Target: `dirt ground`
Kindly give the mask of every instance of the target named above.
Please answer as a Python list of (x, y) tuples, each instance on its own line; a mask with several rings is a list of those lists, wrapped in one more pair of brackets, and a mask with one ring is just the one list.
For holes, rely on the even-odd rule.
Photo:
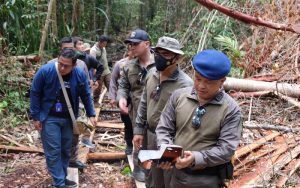
[[(47, 172), (44, 156), (36, 153), (0, 153), (0, 187), (10, 188), (45, 187), (51, 187), (51, 179)], [(300, 126), (300, 112), (298, 108), (273, 95), (257, 98), (239, 98), (238, 101), (241, 107), (245, 121), (249, 120), (254, 122), (281, 125), (295, 128)], [(79, 176), (80, 187), (101, 187), (105, 188), (116, 187), (130, 188), (135, 186), (133, 179), (128, 171), (128, 163), (126, 160), (108, 161), (107, 162), (99, 161), (88, 161), (88, 166)], [(98, 152), (104, 151), (109, 152), (125, 150), (124, 136), (124, 132), (117, 129), (112, 129), (102, 128), (97, 130), (94, 141), (97, 146), (95, 150)], [(239, 187), (243, 182), (247, 182), (254, 168), (265, 168), (264, 163), (270, 159), (267, 157), (263, 157), (245, 165), (239, 164), (248, 158), (243, 159), (237, 164), (239, 167), (236, 171), (231, 187)], [(2, 134), (9, 135), (14, 138), (19, 142), (24, 144), (31, 145), (41, 148), (40, 140), (36, 139), (32, 128), (26, 125), (15, 128), (9, 128), (5, 130), (0, 130)], [(252, 143), (256, 140), (270, 134), (271, 131), (255, 130), (251, 130), (244, 128), (240, 148)], [(114, 112), (100, 113), (101, 120), (107, 120), (120, 121), (118, 113)], [(297, 187), (300, 183), (299, 177), (296, 172), (287, 183), (285, 187)], [(104, 134), (116, 137), (106, 140), (115, 144), (107, 145), (99, 144), (99, 140)], [(260, 151), (275, 147), (276, 143), (279, 139), (274, 139), (274, 141), (267, 142), (258, 150)], [(299, 138), (299, 134), (293, 133), (284, 134), (281, 139), (288, 140), (292, 140), (289, 138)], [(265, 187), (271, 187), (279, 180), (280, 174), (265, 185)], [(105, 105), (102, 109), (108, 109), (112, 108), (108, 104), (108, 100), (106, 100)], [(288, 166), (278, 173), (287, 173)], [(10, 144), (5, 142), (0, 140), (0, 144)]]
[[(48, 174), (46, 167), (46, 162), (44, 157), (42, 154), (18, 153), (0, 153), (0, 188), (27, 188), (31, 187), (42, 188), (51, 187), (51, 178)], [(85, 187), (90, 188), (94, 187), (101, 188), (115, 187), (122, 188), (128, 188), (135, 187), (134, 181), (130, 172), (128, 172), (129, 165), (127, 160), (119, 160), (115, 161), (102, 162), (98, 161), (88, 161), (88, 167), (81, 172), (79, 176), (80, 187), (84, 188)], [(96, 145), (95, 151), (107, 151), (111, 152), (116, 151), (121, 151), (125, 149), (124, 134), (122, 130), (102, 128), (97, 130), (94, 141), (95, 141)], [(10, 135), (15, 139), (26, 145), (29, 143), (39, 148), (43, 148), (39, 139), (35, 139), (36, 135), (34, 130), (26, 125), (15, 128), (11, 128), (0, 131), (1, 134)], [(112, 135), (119, 135), (118, 137), (106, 140), (108, 142), (114, 143), (114, 145), (108, 145), (104, 146), (97, 143), (101, 136), (101, 134)], [(101, 113), (99, 117), (103, 120), (109, 120), (120, 121), (118, 113)], [(111, 108), (106, 102), (105, 110)], [(10, 144), (8, 143), (4, 143), (0, 140), (0, 144)], [(30, 143), (30, 140), (34, 142)]]

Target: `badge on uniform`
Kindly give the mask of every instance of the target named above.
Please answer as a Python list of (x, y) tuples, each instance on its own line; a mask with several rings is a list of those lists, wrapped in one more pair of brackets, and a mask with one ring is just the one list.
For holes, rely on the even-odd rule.
[(59, 103), (56, 103), (55, 107), (56, 105), (56, 112), (62, 112), (62, 104), (58, 102)]

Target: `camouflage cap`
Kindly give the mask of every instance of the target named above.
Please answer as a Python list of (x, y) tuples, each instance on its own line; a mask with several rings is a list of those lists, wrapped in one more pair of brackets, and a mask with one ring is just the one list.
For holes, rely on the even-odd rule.
[(184, 53), (181, 49), (182, 47), (178, 41), (178, 40), (175, 39), (170, 37), (162, 36), (164, 37), (160, 37), (156, 46), (154, 49), (156, 50), (158, 48), (164, 49), (175, 53), (178, 54), (183, 55)]

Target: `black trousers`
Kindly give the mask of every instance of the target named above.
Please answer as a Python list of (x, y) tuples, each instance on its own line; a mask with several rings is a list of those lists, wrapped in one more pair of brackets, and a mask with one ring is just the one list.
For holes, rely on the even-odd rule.
[(130, 118), (128, 114), (122, 114), (121, 112), (121, 119), (125, 126), (125, 141), (127, 145), (128, 146), (132, 146), (133, 135), (133, 131), (132, 124)]

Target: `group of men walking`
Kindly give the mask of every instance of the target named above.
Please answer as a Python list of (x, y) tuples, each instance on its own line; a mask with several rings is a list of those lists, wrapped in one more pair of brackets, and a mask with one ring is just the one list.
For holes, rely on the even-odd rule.
[[(49, 172), (53, 178), (53, 187), (68, 187), (75, 186), (74, 182), (66, 179), (67, 173), (66, 169), (70, 161), (71, 147), (78, 145), (78, 135), (72, 137), (73, 124), (66, 99), (59, 78), (59, 73), (62, 77), (75, 117), (78, 117), (79, 96), (93, 125), (96, 124), (93, 102), (90, 87), (94, 88), (94, 104), (97, 105), (103, 82), (109, 91), (109, 97), (112, 105), (118, 105), (125, 128), (126, 154), (133, 153), (134, 163), (133, 177), (137, 180), (146, 182), (146, 187), (164, 188), (225, 187), (224, 182), (232, 166), (230, 161), (238, 145), (241, 134), (242, 115), (237, 103), (225, 92), (222, 86), (231, 68), (230, 59), (223, 53), (216, 50), (204, 50), (195, 55), (192, 61), (193, 70), (193, 80), (180, 69), (184, 53), (180, 44), (176, 39), (164, 36), (159, 39), (155, 47), (151, 48), (150, 38), (147, 32), (136, 28), (124, 42), (127, 46), (128, 56), (116, 63), (111, 73), (108, 66), (105, 47), (108, 41), (108, 37), (102, 36), (90, 51), (90, 55), (82, 51), (80, 59), (84, 61), (88, 72), (91, 67), (97, 71), (91, 75), (89, 83), (85, 68), (76, 67), (76, 53), (73, 48), (81, 49), (82, 38), (73, 38), (76, 44), (72, 47), (63, 48), (58, 58), (40, 68), (33, 80), (31, 92), (31, 104), (30, 108), (35, 127), (42, 131), (42, 140)], [(184, 152), (182, 157), (177, 158), (174, 168), (172, 163), (153, 164), (150, 170), (143, 169), (139, 164), (137, 156), (140, 149), (157, 150), (163, 144), (174, 144), (182, 146)], [(85, 168), (83, 164), (75, 158), (70, 162), (74, 166)], [(88, 146), (94, 145), (87, 140), (82, 140)]]

